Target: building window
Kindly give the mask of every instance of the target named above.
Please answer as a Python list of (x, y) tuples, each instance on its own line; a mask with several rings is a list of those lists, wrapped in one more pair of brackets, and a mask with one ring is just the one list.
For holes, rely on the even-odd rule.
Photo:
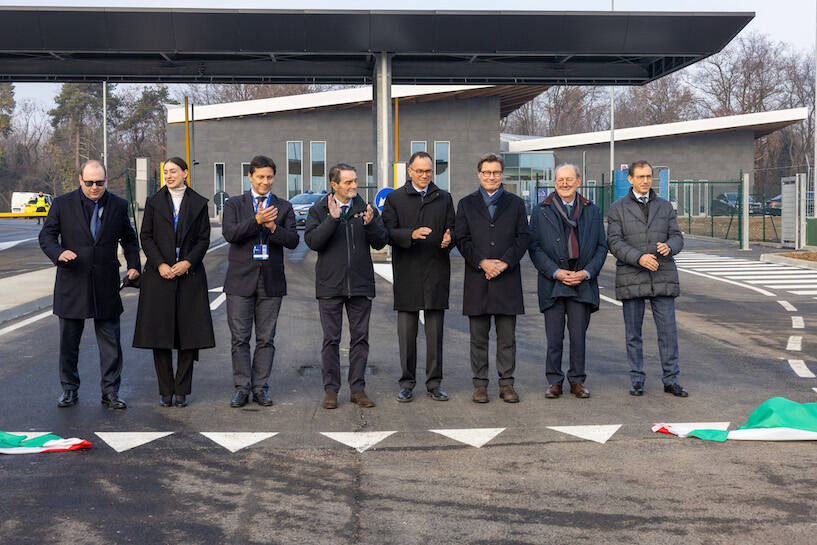
[(434, 152), (435, 174), (434, 182), (440, 189), (449, 190), (450, 182), (450, 142), (446, 141), (435, 141), (434, 146)]
[(377, 189), (374, 179), (374, 175), (373, 162), (367, 162), (365, 166), (366, 178), (366, 184), (365, 193), (361, 195), (366, 201), (370, 203), (373, 202), (374, 196), (376, 195)]
[(251, 190), (251, 185), (249, 177), (249, 171), (250, 163), (241, 163), (242, 181), (242, 193)]
[(287, 141), (287, 199), (291, 198), (296, 195), (302, 192), (303, 185), (302, 152), (302, 141)]
[(214, 163), (214, 194), (217, 194), (222, 191), (225, 191), (225, 181), (224, 170), (225, 166), (224, 163)]
[(427, 150), (427, 145), (426, 141), (411, 141), (411, 155), (419, 151), (426, 152)]
[(326, 141), (314, 141), (310, 143), (310, 158), (311, 162), (310, 185), (310, 190), (316, 193), (326, 190)]

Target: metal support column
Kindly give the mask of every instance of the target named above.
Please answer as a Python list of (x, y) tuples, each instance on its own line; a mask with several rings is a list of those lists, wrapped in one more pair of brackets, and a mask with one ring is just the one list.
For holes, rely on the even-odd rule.
[(392, 187), (391, 177), (394, 152), (392, 139), (393, 129), (391, 90), (391, 80), (392, 72), (391, 57), (388, 53), (382, 52), (375, 55), (375, 66), (373, 82), (373, 99), (372, 103), (374, 123), (374, 152), (373, 169), (374, 179), (378, 188)]
[(749, 243), (749, 229), (750, 225), (749, 218), (750, 214), (749, 201), (749, 194), (751, 185), (750, 180), (751, 173), (743, 173), (742, 182), (742, 186), (740, 194), (741, 200), (741, 204), (739, 208), (741, 212), (740, 223), (741, 227), (740, 232), (740, 250), (750, 250)]
[(108, 111), (107, 104), (107, 94), (108, 82), (104, 80), (102, 84), (103, 96), (103, 165), (107, 174), (108, 162), (108, 155), (107, 132)]

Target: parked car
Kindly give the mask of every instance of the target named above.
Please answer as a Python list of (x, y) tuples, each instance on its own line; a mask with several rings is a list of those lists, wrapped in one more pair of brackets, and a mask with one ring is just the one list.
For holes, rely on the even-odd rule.
[[(782, 213), (782, 193), (765, 202), (765, 214), (772, 216), (780, 216)], [(813, 210), (814, 196), (814, 191), (806, 191), (806, 205), (807, 211)]]
[(319, 193), (306, 192), (294, 196), (290, 201), (292, 205), (296, 220), (296, 227), (304, 227), (309, 210), (314, 204), (323, 198), (326, 194), (325, 192)]
[(44, 194), (45, 206), (37, 206), (38, 201), (39, 199), (36, 193), (35, 196), (31, 197), (25, 205), (23, 211), (24, 213), (29, 214), (40, 212), (48, 212), (52, 204), (52, 198), (50, 194)]
[[(738, 215), (739, 211), (738, 192), (725, 192), (714, 198), (711, 205), (711, 215), (715, 216), (732, 215)], [(762, 215), (764, 208), (763, 203), (759, 202), (754, 196), (749, 195), (749, 215)]]

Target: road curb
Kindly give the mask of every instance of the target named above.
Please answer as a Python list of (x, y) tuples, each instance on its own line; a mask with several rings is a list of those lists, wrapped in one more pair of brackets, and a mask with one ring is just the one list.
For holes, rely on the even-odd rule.
[(761, 254), (760, 261), (764, 261), (772, 263), (786, 264), (805, 268), (817, 270), (817, 262), (798, 259), (788, 257), (778, 254)]

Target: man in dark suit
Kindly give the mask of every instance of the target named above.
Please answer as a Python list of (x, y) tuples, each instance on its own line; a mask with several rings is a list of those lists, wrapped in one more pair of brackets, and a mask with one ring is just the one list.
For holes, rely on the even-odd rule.
[(389, 241), (393, 249), (394, 307), (398, 312), (398, 337), (402, 375), (399, 381), (400, 390), (397, 396), (398, 403), (413, 401), (413, 389), (416, 383), (417, 352), (416, 348), (419, 314), (423, 311), (426, 340), (426, 388), (429, 396), (436, 401), (448, 401), (448, 395), (440, 388), (443, 372), (443, 337), (444, 313), (448, 306), (450, 275), (450, 253), (455, 214), (451, 194), (439, 188), (432, 182), (433, 163), (430, 155), (422, 150), (411, 155), (408, 170), (410, 181), (387, 196), (383, 208), (383, 221), (389, 233)]
[(516, 315), (524, 313), (523, 295), (519, 262), (527, 250), (529, 239), (527, 216), (524, 201), (519, 197), (505, 190), (502, 183), (504, 161), (501, 156), (491, 153), (481, 156), (477, 166), (481, 188), (461, 199), (458, 205), (455, 226), (455, 238), (457, 246), (465, 261), (463, 296), (463, 314), (469, 316), (470, 328), (470, 355), (474, 386), (473, 401), (477, 403), (487, 403), (489, 332), (493, 316), (497, 337), (496, 367), (499, 376), (500, 398), (509, 403), (518, 403), (519, 397), (513, 386), (516, 354), (515, 333)]
[(118, 271), (120, 264), (117, 258), (117, 244), (122, 246), (127, 264), (127, 275), (130, 280), (137, 278), (141, 267), (137, 237), (130, 223), (127, 201), (107, 191), (107, 176), (104, 166), (99, 161), (89, 160), (82, 165), (79, 178), (80, 188), (55, 199), (39, 236), (40, 247), (58, 268), (55, 283), (53, 312), (60, 319), (60, 376), (63, 393), (58, 402), (58, 407), (68, 407), (77, 404), (80, 381), (78, 371), (78, 353), (85, 319), (93, 317), (100, 358), (102, 404), (111, 409), (126, 409), (126, 404), (118, 396), (122, 367), (122, 352), (120, 342), (120, 316), (123, 310), (119, 292), (120, 279)]
[(532, 210), (530, 221), (530, 257), (538, 271), (538, 291), (540, 311), (544, 314), (547, 343), (546, 376), (549, 385), (544, 396), (557, 399), (562, 393), (562, 386), (565, 376), (562, 370), (563, 343), (566, 318), (570, 339), (570, 366), (567, 376), (571, 391), (578, 399), (591, 396), (584, 385), (586, 379), (585, 360), (585, 341), (591, 313), (599, 309), (598, 277), (607, 255), (606, 239), (600, 209), (577, 192), (582, 180), (576, 165), (564, 164), (556, 168), (554, 183), (556, 190)]
[[(226, 295), (227, 319), (231, 334), (231, 351), (235, 392), (229, 404), (234, 408), (245, 406), (252, 391), (254, 401), (263, 406), (272, 406), (268, 383), (275, 353), (274, 337), (282, 299), (286, 294), (286, 280), (284, 272), (283, 248), (295, 249), (299, 242), (293, 209), (290, 203), (272, 193), (277, 166), (271, 158), (261, 155), (253, 158), (249, 166), (249, 177), (252, 189), (239, 197), (228, 200), (224, 206), (222, 232), (225, 239), (230, 245), (228, 256), (228, 267), (224, 288)], [(256, 343), (252, 361), (250, 357), (250, 341), (254, 322), (255, 326)]]
[(348, 318), (350, 339), (348, 381), (351, 393), (350, 400), (361, 407), (374, 407), (375, 403), (365, 393), (365, 372), (369, 350), (368, 337), (372, 300), (375, 296), (375, 280), (370, 248), (381, 249), (387, 244), (388, 235), (380, 215), (357, 194), (357, 171), (351, 165), (340, 163), (329, 169), (329, 178), (333, 192), (313, 205), (306, 221), (304, 237), (309, 248), (319, 253), (315, 269), (316, 291), (323, 334), (323, 342), (321, 351), (323, 384), (325, 393), (322, 405), (325, 409), (337, 409), (340, 384), (340, 365), (339, 348), (344, 307)]
[(675, 299), (680, 293), (680, 286), (674, 258), (683, 248), (684, 240), (677, 221), (676, 212), (671, 203), (657, 195), (652, 188), (652, 167), (648, 162), (642, 160), (631, 163), (628, 173), (628, 180), (632, 187), (628, 194), (613, 203), (608, 214), (608, 248), (616, 258), (616, 298), (622, 301), (627, 353), (631, 371), (631, 396), (641, 396), (644, 392), (643, 350), (642, 331), (645, 303), (649, 300), (657, 332), (659, 354), (663, 371), (662, 376), (664, 391), (678, 397), (687, 397), (689, 392), (678, 383), (679, 367), (678, 337), (675, 316)]

